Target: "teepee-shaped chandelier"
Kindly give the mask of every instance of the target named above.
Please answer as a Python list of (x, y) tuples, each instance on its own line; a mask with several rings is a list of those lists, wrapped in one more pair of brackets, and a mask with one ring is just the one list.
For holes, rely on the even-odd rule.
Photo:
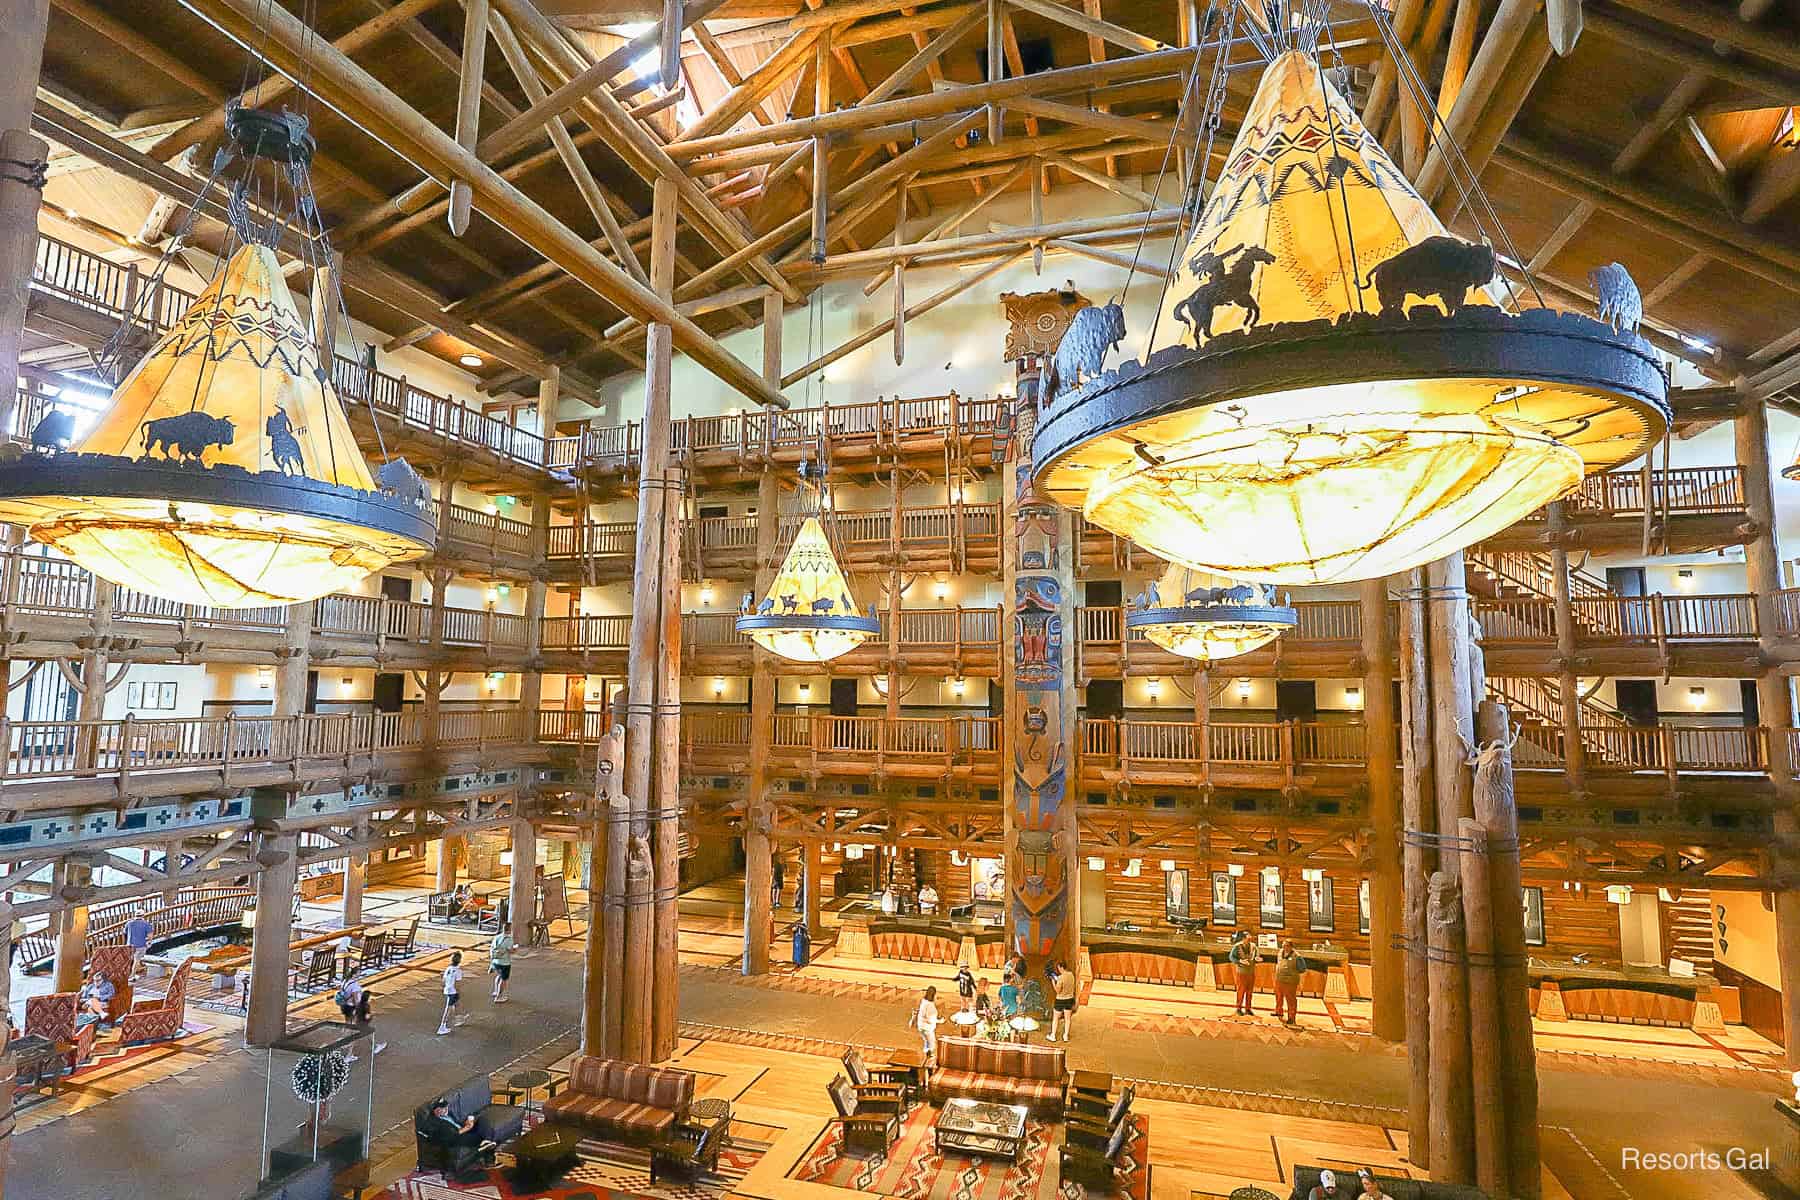
[[(1668, 419), (1665, 376), (1651, 349), (1630, 330), (1541, 307), (1510, 313), (1498, 303), (1497, 256), (1488, 244), (1453, 238), (1332, 84), (1318, 57), (1318, 38), (1329, 31), (1315, 10), (1271, 2), (1253, 35), (1269, 60), (1220, 175), (1173, 270), (1144, 359), (1053, 398), (1036, 434), (1034, 453), (1039, 488), (1095, 523), (1175, 562), (1229, 577), (1275, 583), (1316, 584), (1374, 578), (1419, 565), (1489, 536), (1572, 489), (1586, 473), (1630, 460), (1662, 434)], [(1223, 106), (1226, 53), (1219, 52), (1202, 115), (1175, 125), (1210, 134)], [(1208, 26), (1231, 43), (1239, 0), (1215, 0)], [(1212, 156), (1205, 141), (1195, 146), (1197, 164)], [(1471, 202), (1478, 226), (1489, 210)]]
[(1171, 564), (1159, 580), (1150, 583), (1125, 615), (1126, 630), (1140, 632), (1152, 643), (1175, 654), (1208, 662), (1238, 657), (1265, 646), (1296, 626), (1298, 618), (1295, 608), (1277, 602), (1271, 588), (1256, 584), (1218, 585), (1207, 582), (1200, 573), (1180, 564)]
[[(436, 541), (429, 494), (404, 460), (389, 462), (376, 482), (352, 434), (334, 383), (331, 331), (342, 306), (307, 172), (315, 147), (304, 115), (234, 107), (227, 114), (228, 146), (219, 152), (205, 189), (151, 278), (158, 283), (223, 179), (228, 189), (228, 234), (214, 275), (180, 319), (125, 376), (94, 428), (69, 451), (57, 452), (54, 437), (33, 437), (35, 449), (0, 465), (0, 520), (27, 526), (30, 535), (110, 581), (184, 603), (229, 608), (292, 603), (337, 591), (388, 565), (428, 554)], [(312, 328), (302, 319), (275, 253), (282, 244), (295, 248), (312, 271)], [(108, 350), (117, 357), (143, 332), (140, 314), (128, 313)], [(252, 207), (258, 197), (269, 199), (278, 212)]]
[(804, 462), (801, 469), (802, 522), (779, 570), (760, 604), (738, 616), (734, 626), (758, 645), (790, 661), (818, 663), (836, 659), (881, 632), (877, 616), (860, 614), (846, 575), (838, 562), (822, 519), (831, 516), (825, 501), (824, 469), (820, 467), (818, 487), (809, 485)]

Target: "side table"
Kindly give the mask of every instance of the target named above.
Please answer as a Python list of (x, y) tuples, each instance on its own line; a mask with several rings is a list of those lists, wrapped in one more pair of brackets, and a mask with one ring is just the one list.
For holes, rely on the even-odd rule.
[[(515, 1095), (523, 1092), (523, 1107), (529, 1111), (533, 1108), (533, 1092), (540, 1087), (551, 1085), (553, 1077), (549, 1071), (540, 1069), (529, 1069), (513, 1073), (507, 1079), (507, 1087), (509, 1092)], [(542, 1111), (541, 1102), (537, 1107), (537, 1111)]]

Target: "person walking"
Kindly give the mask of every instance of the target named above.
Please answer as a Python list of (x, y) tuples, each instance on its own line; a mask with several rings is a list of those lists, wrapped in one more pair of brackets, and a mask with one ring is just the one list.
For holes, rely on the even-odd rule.
[(936, 986), (928, 986), (909, 1024), (916, 1028), (920, 1036), (924, 1070), (929, 1070), (935, 1061), (936, 1039), (936, 1028), (940, 1017), (936, 1004)]
[(1301, 977), (1302, 963), (1292, 940), (1285, 940), (1281, 946), (1275, 968), (1275, 1010), (1277, 1018), (1291, 1026), (1297, 1024), (1297, 991)]
[(507, 993), (515, 944), (509, 929), (503, 926), (491, 940), (489, 951), (490, 974), (494, 977), (491, 999), (496, 1004), (508, 1002)]
[(1253, 1015), (1253, 1004), (1256, 968), (1260, 955), (1257, 945), (1247, 932), (1241, 930), (1233, 935), (1229, 961), (1233, 965), (1236, 995), (1236, 1012), (1240, 1015)]
[(778, 856), (773, 858), (771, 868), (772, 907), (778, 909), (781, 905), (785, 876), (785, 870), (783, 860)]
[[(334, 995), (334, 1001), (338, 1006), (346, 1024), (367, 1025), (372, 1021), (370, 1009), (372, 995), (356, 978), (352, 977), (345, 980)], [(387, 1046), (387, 1042), (376, 1042), (373, 1047), (373, 1054), (380, 1054)], [(347, 1056), (347, 1061), (356, 1062), (357, 1056), (353, 1052)]]
[(462, 953), (455, 950), (442, 975), (442, 982), (445, 1004), (437, 1035), (448, 1035), (452, 1030), (452, 1018), (457, 1027), (467, 1022), (468, 1017), (457, 1012), (460, 997), (460, 985), (464, 973), (461, 965)]
[(1055, 1042), (1058, 1028), (1062, 1030), (1062, 1041), (1067, 1044), (1072, 1034), (1072, 1018), (1077, 1005), (1078, 983), (1075, 971), (1058, 962), (1054, 966), (1052, 1027), (1047, 1039)]
[(1009, 1020), (1019, 1014), (1020, 991), (1014, 974), (1009, 970), (1003, 973), (1002, 983), (998, 990), (998, 998), (1002, 1017)]
[(958, 970), (954, 980), (961, 1000), (961, 1011), (966, 1012), (974, 1011), (975, 1005), (976, 984), (975, 979), (967, 963), (959, 963)]
[(134, 977), (142, 972), (144, 959), (147, 953), (153, 933), (153, 925), (142, 909), (138, 909), (125, 924), (124, 931), (125, 943), (132, 950), (133, 964), (132, 974)]

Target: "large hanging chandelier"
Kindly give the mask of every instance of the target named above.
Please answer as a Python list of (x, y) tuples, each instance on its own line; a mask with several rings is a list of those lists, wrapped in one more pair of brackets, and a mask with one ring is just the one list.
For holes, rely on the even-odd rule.
[(1240, 656), (1267, 645), (1297, 625), (1297, 611), (1289, 605), (1278, 603), (1271, 588), (1257, 584), (1219, 585), (1207, 582), (1200, 574), (1181, 564), (1171, 564), (1160, 580), (1150, 583), (1124, 617), (1127, 630), (1141, 632), (1150, 642), (1174, 654), (1204, 661), (1217, 661)]
[(808, 488), (805, 464), (801, 466), (801, 492), (816, 497), (816, 503), (807, 511), (779, 570), (760, 604), (738, 616), (734, 626), (763, 648), (791, 661), (816, 663), (834, 660), (880, 633), (880, 624), (872, 609), (868, 616), (860, 613), (847, 578), (836, 557), (821, 518), (827, 516), (821, 467), (819, 488)]
[[(1498, 257), (1488, 245), (1453, 238), (1330, 82), (1317, 55), (1322, 21), (1283, 6), (1280, 21), (1251, 34), (1270, 59), (1219, 177), (1172, 272), (1144, 359), (1053, 397), (1033, 444), (1038, 486), (1089, 520), (1175, 562), (1232, 578), (1305, 585), (1375, 578), (1424, 563), (1492, 535), (1575, 487), (1584, 474), (1632, 459), (1660, 437), (1668, 422), (1665, 375), (1648, 345), (1629, 330), (1541, 307), (1508, 312), (1492, 287)], [(1225, 53), (1219, 53), (1201, 118), (1175, 124), (1211, 134), (1224, 98)], [(1237, 13), (1233, 0), (1216, 0), (1209, 24), (1229, 44)], [(1478, 224), (1491, 214), (1484, 203), (1469, 203)], [(1196, 163), (1210, 160), (1211, 144), (1196, 144)]]
[[(307, 174), (314, 147), (305, 116), (233, 107), (227, 115), (228, 144), (151, 280), (158, 282), (229, 167), (228, 233), (216, 273), (175, 326), (126, 374), (94, 428), (68, 452), (32, 451), (0, 463), (0, 520), (26, 526), (30, 535), (109, 581), (184, 603), (230, 608), (292, 603), (344, 589), (371, 573), (432, 551), (436, 531), (428, 492), (403, 459), (388, 463), (378, 484), (355, 441), (333, 382), (332, 328), (342, 304)], [(313, 271), (312, 328), (302, 319), (274, 251), (283, 243), (296, 248)], [(143, 323), (128, 313), (109, 349), (120, 356)], [(252, 207), (254, 197), (286, 197), (277, 214)]]

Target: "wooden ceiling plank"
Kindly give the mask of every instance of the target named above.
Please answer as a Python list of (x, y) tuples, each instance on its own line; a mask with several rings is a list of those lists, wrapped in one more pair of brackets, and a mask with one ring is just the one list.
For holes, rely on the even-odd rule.
[(1793, 148), (1772, 148), (1749, 180), (1741, 219), (1750, 225), (1767, 219), (1800, 193), (1800, 151)]
[(1800, 42), (1789, 34), (1757, 28), (1742, 20), (1736, 12), (1726, 15), (1709, 5), (1687, 5), (1668, 0), (1609, 0), (1619, 7), (1635, 12), (1660, 24), (1685, 31), (1763, 59), (1788, 70), (1800, 70)]
[(1105, 172), (1088, 167), (1066, 155), (1054, 152), (1046, 152), (1041, 155), (1044, 161), (1068, 173), (1124, 198), (1147, 210), (1157, 207), (1157, 198), (1149, 193), (1108, 176)]
[(1712, 260), (1704, 253), (1696, 251), (1642, 296), (1645, 311), (1652, 311), (1706, 266)]
[(1008, 4), (1084, 34), (1090, 38), (1115, 44), (1134, 54), (1150, 53), (1173, 48), (1168, 44), (1105, 20), (1090, 16), (1086, 12), (1065, 8), (1051, 0), (1003, 0)]
[[(743, 83), (743, 77), (729, 57), (728, 51), (708, 29), (703, 21), (695, 21), (691, 27), (703, 55), (712, 66), (723, 82), (727, 92)], [(768, 125), (772, 120), (762, 103), (751, 108), (751, 115), (759, 124)]]
[(1597, 205), (1587, 200), (1578, 200), (1576, 204), (1533, 254), (1527, 265), (1528, 272), (1536, 273), (1547, 269), (1550, 263), (1577, 234), (1597, 209)]
[[(742, 225), (722, 212), (669, 156), (664, 147), (603, 88), (583, 101), (589, 123), (606, 136), (608, 145), (645, 179), (667, 178), (676, 183), (680, 199), (691, 220), (690, 226), (722, 254), (734, 255), (750, 242)], [(496, 0), (517, 31), (548, 63), (553, 55), (555, 70), (570, 76), (587, 65), (583, 55), (527, 0)], [(799, 303), (800, 296), (765, 256), (754, 253), (740, 260), (738, 264), (778, 289), (789, 303)]]
[(776, 88), (793, 78), (806, 63), (821, 35), (821, 27), (799, 29), (744, 78), (744, 82), (730, 91), (688, 131), (687, 137), (696, 138), (723, 132), (733, 127)]
[(1791, 101), (1796, 92), (1795, 82), (1775, 72), (1745, 63), (1731, 61), (1709, 52), (1648, 31), (1622, 21), (1600, 9), (1590, 7), (1585, 10), (1585, 22), (1588, 30), (1633, 49), (1640, 50), (1750, 91), (1772, 102)]
[(559, 263), (599, 297), (633, 316), (671, 325), (676, 343), (701, 366), (758, 403), (785, 407), (787, 402), (776, 389), (665, 300), (594, 249), (561, 222), (457, 144), (423, 116), (336, 49), (319, 41), (298, 17), (258, 0), (181, 0), (187, 6), (246, 44), (257, 46), (278, 68), (303, 76), (324, 101), (338, 107), (430, 173), (447, 177), (459, 175), (469, 179), (481, 209), (494, 221), (543, 256)]
[(1166, 141), (1175, 127), (1172, 121), (1153, 121), (1103, 112), (1087, 107), (1033, 97), (1016, 97), (1008, 102), (1009, 106), (1021, 112), (1070, 124), (1087, 126), (1119, 137)]
[(1451, 189), (1454, 166), (1440, 148), (1446, 141), (1460, 148), (1472, 178), (1478, 178), (1489, 156), (1517, 112), (1530, 86), (1549, 59), (1549, 41), (1538, 13), (1540, 0), (1503, 0), (1478, 49), (1464, 87), (1444, 124), (1441, 140), (1432, 146), (1414, 182), (1425, 202), (1436, 205)]
[[(443, 42), (420, 20), (415, 16), (399, 23), (398, 30), (416, 46), (439, 63), (450, 76), (460, 78), (462, 71), (462, 60), (457, 51)], [(483, 80), (481, 90), (482, 100), (502, 116), (503, 120), (516, 116), (519, 110), (493, 85)], [(365, 6), (373, 9), (379, 17), (384, 11), (387, 0), (364, 0)]]
[[(1014, 183), (1025, 176), (1029, 164), (1028, 160), (1011, 167), (1002, 179), (990, 188), (976, 195), (942, 218), (924, 237), (925, 242), (934, 241), (955, 230), (983, 209)], [(891, 266), (883, 269), (864, 285), (864, 295), (872, 295), (894, 274)]]
[(918, 48), (906, 62), (870, 90), (864, 100), (865, 104), (879, 103), (893, 97), (931, 67), (938, 65), (942, 55), (983, 23), (983, 14), (971, 5), (971, 9), (955, 22)]
[[(447, 0), (403, 0), (395, 7), (367, 20), (332, 43), (343, 54), (352, 55)], [(207, 115), (172, 133), (151, 150), (151, 156), (166, 163), (182, 150), (220, 135), (224, 128), (224, 106), (220, 106)], [(238, 102), (247, 106), (271, 104), (292, 89), (292, 81), (278, 73), (237, 96)]]
[[(604, 189), (600, 186), (573, 141), (561, 116), (552, 116), (547, 124), (553, 146), (619, 263), (641, 282), (648, 283), (648, 276), (613, 212)], [(505, 60), (525, 93), (528, 102), (535, 110), (546, 95), (546, 90), (510, 25), (500, 13), (492, 13), (490, 20), (493, 34)]]

